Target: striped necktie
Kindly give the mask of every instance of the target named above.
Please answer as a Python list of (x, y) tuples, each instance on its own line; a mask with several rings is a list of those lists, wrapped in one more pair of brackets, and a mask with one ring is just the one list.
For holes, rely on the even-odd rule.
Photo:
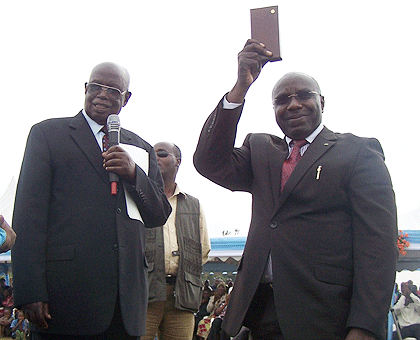
[(103, 135), (102, 142), (103, 152), (106, 152), (109, 148), (109, 144), (108, 131), (106, 126), (103, 126), (101, 130), (100, 131), (104, 132), (104, 137)]
[(291, 141), (292, 150), (289, 158), (284, 161), (282, 168), (281, 189), (283, 191), (284, 186), (294, 169), (301, 157), (300, 150), (301, 147), (308, 143), (306, 140), (301, 140), (299, 141)]

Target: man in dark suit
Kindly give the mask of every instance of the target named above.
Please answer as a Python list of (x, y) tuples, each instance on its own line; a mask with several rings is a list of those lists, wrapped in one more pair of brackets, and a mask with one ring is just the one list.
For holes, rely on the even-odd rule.
[[(15, 305), (21, 307), (32, 325), (31, 336), (35, 339), (137, 339), (145, 332), (145, 321), (148, 293), (145, 254), (145, 227), (155, 227), (164, 224), (170, 213), (171, 209), (163, 191), (163, 185), (153, 148), (145, 141), (130, 131), (121, 128), (121, 142), (103, 153), (102, 139), (104, 135), (102, 128), (110, 114), (118, 114), (130, 99), (128, 71), (114, 63), (103, 63), (95, 67), (85, 88), (85, 108), (76, 117), (47, 120), (33, 126), (29, 135), (18, 184), (14, 210), (13, 225), (19, 236), (12, 254), (14, 281)], [(110, 170), (119, 176), (118, 193), (111, 196), (109, 178)]]
[[(234, 147), (237, 124), (242, 112), (245, 95), (272, 54), (264, 45), (250, 39), (238, 56), (238, 78), (234, 87), (222, 100), (207, 120), (202, 131), (194, 157), (194, 165), (200, 173), (214, 182), (229, 189), (251, 192), (253, 200), (251, 225), (223, 327), (228, 334), (237, 334), (242, 324), (250, 328), (254, 339), (318, 339), (384, 339), (386, 320), (394, 283), (397, 255), (396, 209), (391, 181), (385, 165), (382, 150), (378, 140), (357, 137), (351, 134), (332, 133), (320, 123), (325, 100), (317, 83), (312, 77), (299, 73), (289, 73), (279, 80), (273, 89), (272, 98), (277, 123), (285, 135), (284, 139), (268, 134), (249, 134), (240, 148)], [(293, 171), (290, 165), (300, 159)], [(286, 172), (292, 173), (287, 180)]]

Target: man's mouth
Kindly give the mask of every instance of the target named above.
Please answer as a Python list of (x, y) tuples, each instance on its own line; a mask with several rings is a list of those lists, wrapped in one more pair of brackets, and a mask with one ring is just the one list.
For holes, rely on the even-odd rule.
[(298, 124), (304, 119), (305, 119), (306, 116), (304, 115), (293, 115), (288, 118), (289, 123), (294, 124)]
[(111, 106), (101, 103), (95, 103), (97, 104), (93, 104), (95, 108), (95, 110), (100, 112), (101, 111), (107, 111), (110, 107)]

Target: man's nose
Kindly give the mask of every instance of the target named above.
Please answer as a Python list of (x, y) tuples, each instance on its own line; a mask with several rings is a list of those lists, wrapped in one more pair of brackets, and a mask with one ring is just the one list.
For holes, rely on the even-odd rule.
[(102, 96), (103, 98), (103, 96), (108, 97), (107, 90), (107, 88), (103, 87), (101, 87), (101, 89), (98, 94), (98, 96)]
[(290, 102), (288, 106), (289, 111), (290, 110), (294, 110), (302, 108), (302, 104), (301, 103), (298, 99), (297, 96), (294, 96), (290, 98)]

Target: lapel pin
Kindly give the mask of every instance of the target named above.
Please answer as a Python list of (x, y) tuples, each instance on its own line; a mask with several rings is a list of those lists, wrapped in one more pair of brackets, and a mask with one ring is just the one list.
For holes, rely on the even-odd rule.
[(317, 168), (316, 180), (319, 180), (320, 179), (320, 175), (322, 168), (322, 167), (320, 164)]
[(330, 144), (328, 143), (324, 143), (324, 146), (328, 146)]

